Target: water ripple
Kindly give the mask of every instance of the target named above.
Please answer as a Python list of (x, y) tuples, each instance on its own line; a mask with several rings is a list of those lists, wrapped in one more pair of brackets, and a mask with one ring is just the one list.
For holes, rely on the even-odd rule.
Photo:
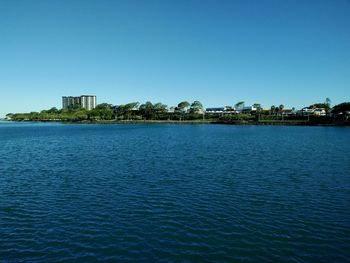
[(349, 129), (310, 127), (250, 127), (202, 125), (187, 126), (165, 125), (110, 125), (11, 124), (0, 127), (0, 262), (61, 262), (132, 261), (257, 262), (350, 262), (350, 212), (348, 208), (350, 201), (350, 158)]

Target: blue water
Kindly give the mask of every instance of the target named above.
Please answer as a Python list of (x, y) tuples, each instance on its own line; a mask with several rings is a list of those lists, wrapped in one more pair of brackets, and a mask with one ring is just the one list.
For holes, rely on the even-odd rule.
[(107, 261), (114, 262), (127, 261), (248, 262), (350, 262), (350, 128), (329, 127), (236, 126), (216, 125), (73, 125), (55, 124), (1, 123), (0, 128), (0, 262), (86, 262)]

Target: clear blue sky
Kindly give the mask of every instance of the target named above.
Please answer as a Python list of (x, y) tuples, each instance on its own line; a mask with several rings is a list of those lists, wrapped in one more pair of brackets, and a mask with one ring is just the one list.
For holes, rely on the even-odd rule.
[(61, 108), (61, 95), (97, 94), (98, 103), (122, 104), (133, 101), (160, 101), (168, 105), (174, 105), (183, 100), (199, 100), (206, 106), (232, 105), (241, 100), (249, 104), (258, 102), (267, 107), (283, 104), (287, 107), (297, 107), (323, 101), (329, 96), (334, 104), (350, 100), (350, 0), (157, 0), (94, 0), (68, 0), (32, 1), (0, 0), (0, 117), (9, 112), (36, 111), (54, 106)]

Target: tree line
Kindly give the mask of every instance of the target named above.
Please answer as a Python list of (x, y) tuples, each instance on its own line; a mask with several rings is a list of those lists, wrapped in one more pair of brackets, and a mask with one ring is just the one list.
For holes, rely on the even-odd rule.
[(81, 121), (88, 120), (92, 121), (99, 120), (190, 120), (201, 119), (204, 112), (203, 104), (197, 100), (192, 103), (185, 101), (180, 102), (176, 107), (168, 109), (168, 106), (160, 102), (154, 103), (148, 101), (142, 104), (138, 102), (133, 102), (122, 105), (114, 106), (112, 104), (104, 103), (98, 104), (94, 110), (87, 110), (76, 105), (67, 109), (58, 109), (54, 107), (47, 110), (43, 110), (39, 112), (21, 113), (10, 113), (6, 115), (9, 119), (21, 121), (26, 120), (34, 121), (38, 120), (76, 121)]
[[(38, 112), (7, 114), (8, 118), (19, 121), (25, 120), (34, 121), (83, 121), (114, 120), (187, 120), (210, 119), (235, 120), (253, 120), (261, 117), (265, 119), (277, 119), (273, 116), (279, 116), (284, 110), (284, 104), (277, 106), (272, 105), (269, 110), (263, 110), (259, 103), (252, 104), (256, 111), (237, 114), (220, 115), (216, 114), (205, 113), (204, 107), (200, 101), (195, 101), (191, 103), (187, 101), (183, 101), (174, 107), (169, 107), (161, 102), (155, 103), (148, 101), (142, 104), (138, 102), (133, 102), (121, 105), (115, 106), (111, 104), (105, 103), (98, 104), (94, 110), (87, 110), (76, 106), (65, 109), (58, 109), (54, 107), (49, 109)], [(328, 100), (324, 103), (316, 103), (308, 107), (309, 109), (316, 108), (324, 108), (327, 113), (333, 113), (342, 116), (348, 116), (350, 109), (350, 102), (341, 103), (331, 108)], [(233, 114), (235, 109), (244, 109), (244, 102), (240, 101), (233, 107), (226, 107), (232, 110)]]

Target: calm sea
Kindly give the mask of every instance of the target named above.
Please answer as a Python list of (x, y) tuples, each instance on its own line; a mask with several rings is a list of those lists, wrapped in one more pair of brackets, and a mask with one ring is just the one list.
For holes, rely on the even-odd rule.
[(350, 129), (330, 127), (237, 126), (215, 125), (73, 125), (55, 124), (1, 123), (0, 128), (0, 262), (45, 262), (68, 261), (75, 262), (122, 261), (253, 262), (350, 262)]

